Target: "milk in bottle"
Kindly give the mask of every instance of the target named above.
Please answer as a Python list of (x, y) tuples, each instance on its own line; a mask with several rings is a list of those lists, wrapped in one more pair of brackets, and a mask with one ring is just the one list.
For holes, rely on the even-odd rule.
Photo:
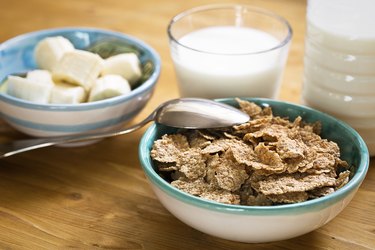
[(304, 72), (304, 80), (302, 97), (305, 104), (326, 112), (346, 122), (359, 132), (367, 144), (371, 155), (375, 156), (375, 13), (375, 0), (309, 0), (307, 14), (307, 31), (305, 45)]

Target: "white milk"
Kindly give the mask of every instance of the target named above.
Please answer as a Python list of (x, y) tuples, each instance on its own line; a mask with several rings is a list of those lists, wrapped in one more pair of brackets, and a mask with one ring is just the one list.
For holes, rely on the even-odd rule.
[(307, 24), (307, 33), (305, 49), (303, 100), (305, 104), (327, 112), (347, 122), (359, 132), (368, 145), (371, 155), (375, 155), (375, 27), (375, 0), (310, 0), (308, 5)]
[[(269, 34), (255, 29), (230, 26), (218, 26), (198, 30), (183, 36), (178, 42), (184, 46), (172, 46), (172, 58), (174, 62), (180, 90), (181, 96), (213, 98), (246, 96), (249, 97), (264, 97), (275, 98), (278, 93), (282, 70), (285, 63), (287, 50), (269, 50), (278, 46), (281, 42)], [(264, 53), (256, 53), (262, 51)]]

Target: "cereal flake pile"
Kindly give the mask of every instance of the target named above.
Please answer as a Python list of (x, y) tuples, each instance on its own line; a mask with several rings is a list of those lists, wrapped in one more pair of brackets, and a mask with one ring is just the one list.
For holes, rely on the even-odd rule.
[(236, 99), (242, 111), (246, 112), (252, 118), (249, 122), (229, 128), (210, 130), (182, 130), (175, 134), (164, 134), (161, 139), (155, 141), (151, 153), (160, 175), (175, 187), (192, 195), (227, 204), (256, 205), (262, 206), (295, 203), (324, 196), (331, 193), (345, 185), (349, 180), (350, 171), (347, 162), (340, 159), (340, 153), (338, 145), (334, 142), (323, 139), (319, 136), (321, 127), (320, 123), (305, 124), (299, 116), (292, 122), (285, 118), (274, 116), (270, 107), (262, 108), (255, 104), (244, 100)]

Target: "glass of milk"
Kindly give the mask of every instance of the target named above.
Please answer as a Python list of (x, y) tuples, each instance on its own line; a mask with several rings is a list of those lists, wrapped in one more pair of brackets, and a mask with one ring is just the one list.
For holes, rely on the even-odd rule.
[(304, 81), (302, 93), (302, 101), (306, 104), (335, 116), (344, 121), (356, 129), (366, 142), (371, 155), (375, 157), (375, 27), (375, 0), (309, 0), (307, 10), (307, 30), (305, 42), (304, 73)]
[(181, 97), (221, 98), (228, 97), (254, 97), (277, 98), (283, 71), (286, 61), (292, 36), (292, 30), (288, 22), (283, 18), (267, 10), (238, 4), (220, 4), (203, 6), (191, 9), (179, 14), (172, 19), (168, 27), (168, 32), (172, 59), (174, 64)]

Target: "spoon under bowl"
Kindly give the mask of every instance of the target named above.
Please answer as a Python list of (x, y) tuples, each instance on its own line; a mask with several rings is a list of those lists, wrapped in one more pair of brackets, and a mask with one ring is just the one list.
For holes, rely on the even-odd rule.
[(63, 136), (21, 140), (17, 140), (4, 144), (0, 144), (0, 158), (6, 157), (27, 151), (60, 144), (85, 141), (106, 138), (130, 133), (142, 127), (151, 121), (172, 127), (191, 129), (216, 128), (227, 127), (247, 122), (251, 118), (246, 114), (232, 106), (206, 99), (194, 98), (181, 98), (171, 100), (161, 104), (147, 117), (142, 121), (128, 128), (114, 131), (97, 133), (89, 133), (77, 135)]

